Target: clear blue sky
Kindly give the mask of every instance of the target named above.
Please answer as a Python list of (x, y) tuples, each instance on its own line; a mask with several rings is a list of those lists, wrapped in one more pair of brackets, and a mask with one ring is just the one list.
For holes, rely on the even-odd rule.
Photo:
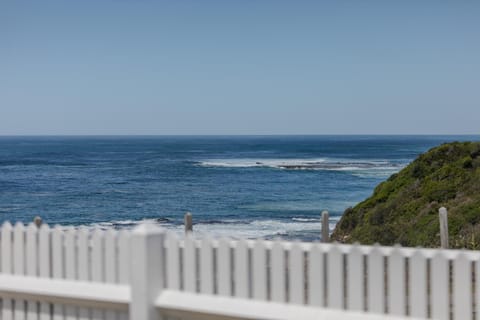
[(480, 132), (480, 1), (240, 1), (155, 1), (151, 0), (83, 1), (17, 1), (5, 0), (0, 2), (0, 134), (356, 134), (472, 134)]

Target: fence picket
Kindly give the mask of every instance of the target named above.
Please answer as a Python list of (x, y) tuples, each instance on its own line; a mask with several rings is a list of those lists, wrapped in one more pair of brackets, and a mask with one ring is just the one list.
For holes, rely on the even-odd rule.
[[(13, 228), (9, 222), (5, 222), (2, 227), (1, 238), (1, 248), (2, 250), (1, 255), (1, 259), (2, 273), (8, 274), (12, 274), (12, 232)], [(13, 320), (13, 303), (12, 299), (4, 298), (2, 300), (2, 320)]]
[[(109, 229), (105, 234), (105, 254), (104, 252), (105, 260), (105, 282), (115, 284), (113, 283), (117, 283), (117, 271), (116, 267), (117, 263), (117, 251), (116, 253), (117, 245), (117, 233), (114, 229)], [(116, 311), (107, 310), (105, 313), (105, 320), (116, 320)]]
[(330, 249), (327, 253), (327, 272), (328, 276), (327, 281), (327, 302), (329, 308), (339, 309), (343, 309), (344, 289), (343, 291), (344, 286), (343, 282), (344, 278), (343, 271), (343, 256), (342, 252), (338, 249), (338, 244), (333, 244)]
[(410, 315), (414, 317), (423, 318), (427, 318), (428, 313), (427, 286), (427, 261), (425, 257), (419, 249), (410, 257), (409, 269), (409, 273), (410, 277), (409, 282), (410, 288), (409, 292), (410, 294)]
[(405, 258), (401, 251), (397, 248), (394, 248), (388, 257), (388, 273), (387, 271), (388, 278), (388, 314), (397, 315), (401, 316), (406, 314), (406, 287)]
[(468, 259), (464, 253), (460, 253), (453, 262), (453, 311), (454, 319), (471, 319), (472, 315), (472, 306), (471, 285), (473, 282), (471, 278), (471, 263)]
[[(14, 230), (14, 239), (13, 243), (14, 247), (13, 252), (13, 271), (15, 275), (25, 275), (25, 229), (22, 223), (16, 223)], [(14, 299), (15, 303), (14, 320), (24, 320), (26, 315), (25, 310), (25, 300), (19, 299)]]
[(183, 255), (183, 266), (184, 290), (188, 292), (192, 292), (192, 293), (196, 292), (196, 250), (194, 240), (190, 232), (185, 236)]
[(213, 259), (213, 255), (212, 240), (208, 237), (203, 239), (201, 243), (200, 256), (200, 292), (204, 294), (214, 294), (214, 276)]
[(289, 254), (289, 299), (290, 303), (297, 304), (304, 304), (304, 295), (305, 289), (304, 282), (305, 278), (304, 273), (304, 260), (303, 251), (300, 246), (296, 243), (294, 243), (291, 248)]
[(308, 253), (308, 280), (309, 304), (313, 306), (323, 307), (325, 300), (325, 279), (324, 260), (324, 256), (323, 251), (318, 244), (313, 245)]
[(286, 279), (285, 252), (282, 243), (278, 240), (272, 245), (271, 256), (271, 270), (270, 274), (271, 278), (270, 282), (271, 284), (271, 297), (272, 301), (282, 303), (286, 303)]
[(449, 304), (449, 266), (449, 262), (442, 251), (440, 251), (431, 259), (431, 277), (430, 286), (432, 309), (432, 319), (445, 320), (450, 319)]
[[(64, 236), (63, 232), (60, 226), (55, 226), (52, 232), (51, 239), (51, 243), (52, 249), (51, 253), (52, 265), (51, 264), (52, 272), (52, 278), (58, 279), (62, 279), (64, 276), (63, 262), (64, 260), (63, 256), (64, 256), (63, 246)], [(53, 306), (53, 320), (64, 320), (64, 306), (60, 304), (56, 303)]]
[(347, 309), (354, 311), (363, 311), (365, 306), (364, 293), (364, 270), (363, 255), (360, 250), (358, 245), (354, 245), (351, 249), (347, 256), (347, 292), (348, 296), (347, 303)]
[(384, 261), (383, 256), (377, 245), (376, 245), (368, 255), (367, 264), (368, 262), (367, 271), (367, 293), (368, 311), (372, 313), (383, 314), (385, 309), (384, 290), (384, 279), (382, 275), (384, 274)]
[(476, 258), (478, 259), (475, 262), (475, 285), (476, 283), (475, 290), (475, 294), (474, 298), (476, 307), (475, 312), (476, 316), (475, 318), (476, 320), (480, 320), (480, 259)]
[(235, 297), (242, 298), (249, 298), (249, 271), (248, 248), (247, 244), (244, 240), (240, 240), (237, 244), (234, 257), (235, 261)]
[[(39, 231), (38, 240), (39, 241), (38, 246), (39, 250), (38, 254), (39, 272), (39, 276), (45, 278), (51, 278), (51, 255), (50, 246), (51, 242), (50, 240), (51, 230), (47, 224), (42, 224)], [(40, 302), (40, 316), (39, 320), (50, 320), (50, 304), (45, 302)]]
[[(221, 239), (217, 242), (206, 238), (199, 242), (188, 235), (183, 243), (172, 233), (167, 234), (168, 243), (164, 242), (164, 231), (158, 230), (151, 234), (150, 241), (144, 242), (142, 237), (149, 235), (146, 229), (136, 234), (136, 241), (131, 242), (130, 231), (95, 230), (92, 234), (85, 229), (76, 230), (72, 227), (64, 229), (58, 226), (51, 230), (46, 224), (38, 228), (31, 223), (27, 228), (18, 222), (13, 228), (8, 222), (1, 227), (0, 242), (0, 263), (5, 294), (1, 302), (1, 320), (123, 320), (141, 318), (142, 312), (155, 319), (157, 310), (151, 309), (153, 300), (163, 306), (163, 295), (158, 298), (155, 293), (157, 289), (161, 292), (167, 279), (172, 291), (184, 290), (190, 293), (213, 294), (258, 300), (252, 306), (261, 307), (259, 318), (270, 316), (269, 307), (288, 302), (300, 310), (305, 303), (314, 306), (353, 310), (395, 316), (410, 316), (417, 319), (430, 317), (438, 320), (480, 318), (480, 253), (475, 251), (462, 251), (331, 244), (296, 243)], [(99, 286), (99, 291), (113, 289), (115, 284), (127, 284), (134, 292), (129, 310), (137, 310), (132, 314), (107, 307), (108, 298), (92, 310), (83, 306), (88, 299), (76, 305), (74, 300), (67, 304), (41, 302), (35, 295), (18, 295), (15, 301), (10, 298), (9, 280), (23, 292), (30, 290), (22, 283), (30, 278), (16, 279), (8, 274), (43, 278), (34, 281), (39, 284), (51, 278), (106, 283), (110, 286)], [(134, 255), (136, 263), (131, 262), (131, 249), (144, 246), (141, 254)], [(127, 299), (127, 286), (119, 286), (119, 299)], [(148, 276), (139, 277), (135, 269), (143, 270), (148, 269)], [(111, 301), (119, 306), (125, 305), (125, 300), (115, 300), (113, 293)], [(56, 290), (58, 282), (44, 292)], [(168, 292), (164, 297), (175, 297), (174, 292)], [(278, 304), (260, 303), (269, 299)], [(242, 310), (238, 310), (238, 319), (242, 318)], [(135, 277), (136, 281), (131, 282), (130, 275)], [(149, 297), (143, 300), (143, 294)]]
[[(77, 275), (77, 279), (81, 281), (90, 281), (89, 268), (89, 235), (88, 231), (84, 228), (80, 228), (77, 233), (77, 268), (78, 270)], [(79, 320), (86, 320), (90, 319), (90, 310), (87, 308), (79, 308), (78, 310)]]
[[(37, 257), (38, 250), (37, 246), (38, 244), (37, 237), (37, 227), (32, 223), (27, 227), (26, 240), (26, 274), (33, 277), (37, 276), (37, 266), (38, 268)], [(37, 301), (27, 301), (27, 311), (26, 320), (33, 320), (38, 318)]]
[(263, 240), (256, 240), (254, 246), (253, 251), (252, 268), (253, 272), (252, 277), (252, 290), (253, 298), (257, 300), (267, 300), (267, 285), (266, 281), (267, 277), (266, 270), (266, 249)]
[[(129, 269), (130, 261), (130, 244), (129, 239), (130, 241), (129, 233), (127, 230), (123, 230), (118, 233), (118, 282), (121, 284), (130, 284), (130, 267)], [(128, 320), (128, 312), (119, 312), (117, 316), (118, 320)]]
[[(92, 245), (91, 254), (90, 265), (92, 276), (92, 282), (104, 282), (104, 260), (103, 262), (104, 254), (104, 236), (102, 230), (97, 229), (93, 232), (92, 239)], [(92, 320), (103, 320), (105, 315), (104, 310), (96, 309), (92, 309)]]
[[(73, 281), (76, 277), (76, 269), (77, 265), (76, 260), (76, 232), (73, 227), (69, 227), (64, 233), (65, 249), (65, 278)], [(76, 320), (77, 307), (67, 305), (63, 308), (65, 308), (65, 320)]]
[(231, 296), (231, 269), (230, 240), (223, 238), (219, 240), (219, 244), (217, 254), (217, 261), (218, 283), (218, 294), (225, 296)]
[(169, 289), (176, 290), (180, 290), (180, 253), (179, 242), (177, 236), (173, 233), (169, 233), (167, 240), (168, 245), (167, 252), (167, 284)]

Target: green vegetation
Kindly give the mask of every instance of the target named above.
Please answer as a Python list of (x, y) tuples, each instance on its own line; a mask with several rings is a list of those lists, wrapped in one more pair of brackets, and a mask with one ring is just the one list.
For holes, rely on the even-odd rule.
[(352, 208), (347, 209), (333, 233), (332, 239), (345, 243), (359, 242), (363, 244), (379, 243), (385, 245), (397, 243), (406, 246), (438, 247), (440, 243), (438, 209), (444, 205), (448, 210), (449, 238), (450, 247), (480, 249), (480, 142), (456, 142), (441, 145), (421, 155), (404, 169), (376, 187), (372, 196)]

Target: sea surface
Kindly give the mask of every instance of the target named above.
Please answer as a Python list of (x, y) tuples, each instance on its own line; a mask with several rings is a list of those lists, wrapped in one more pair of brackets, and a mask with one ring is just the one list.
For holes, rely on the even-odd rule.
[(0, 137), (0, 220), (31, 222), (35, 215), (39, 215), (50, 225), (56, 224), (95, 227), (131, 228), (145, 220), (182, 232), (184, 212), (190, 211), (193, 215), (195, 233), (203, 235), (257, 238), (277, 238), (298, 239), (306, 241), (318, 240), (320, 233), (319, 217), (322, 210), (330, 211), (332, 229), (347, 207), (352, 206), (369, 196), (377, 184), (400, 170), (421, 153), (432, 147), (448, 141), (479, 140), (480, 136), (199, 136), (124, 136), (105, 137)]

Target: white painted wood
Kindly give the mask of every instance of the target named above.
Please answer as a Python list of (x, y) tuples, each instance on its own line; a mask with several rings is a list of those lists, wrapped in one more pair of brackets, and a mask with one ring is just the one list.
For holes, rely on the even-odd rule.
[[(103, 319), (126, 320), (128, 303), (132, 302), (130, 319), (159, 319), (158, 311), (152, 306), (165, 294), (173, 291), (162, 291), (164, 284), (164, 267), (177, 264), (177, 268), (169, 271), (180, 283), (179, 246), (184, 246), (185, 290), (197, 292), (196, 247), (200, 247), (200, 290), (203, 294), (189, 301), (177, 301), (178, 310), (171, 310), (162, 305), (164, 315), (178, 312), (177, 316), (184, 317), (185, 305), (197, 306), (200, 301), (226, 301), (227, 305), (204, 305), (214, 313), (202, 315), (208, 319), (223, 318), (235, 312), (244, 320), (252, 310), (263, 310), (256, 319), (271, 319), (278, 307), (283, 308), (286, 300), (292, 301), (291, 310), (317, 310), (325, 301), (325, 278), (329, 283), (328, 299), (330, 307), (363, 310), (366, 301), (371, 312), (384, 313), (387, 301), (389, 314), (405, 316), (407, 304), (410, 316), (426, 319), (429, 302), (433, 319), (449, 319), (449, 260), (453, 261), (452, 312), (454, 319), (470, 319), (473, 315), (473, 305), (478, 311), (480, 304), (473, 301), (472, 286), (476, 285), (475, 295), (479, 296), (480, 252), (467, 251), (338, 245), (244, 240), (232, 241), (225, 239), (219, 241), (187, 239), (184, 243), (174, 240), (172, 249), (164, 242), (164, 233), (154, 227), (153, 232), (140, 232), (135, 243), (130, 237), (130, 232), (95, 231), (90, 242), (88, 231), (70, 228), (50, 230), (45, 224), (39, 230), (31, 224), (27, 229), (19, 224), (14, 228), (7, 223), (1, 228), (0, 245), (0, 295), (2, 299), (2, 320)], [(367, 257), (367, 298), (363, 297), (364, 257)], [(406, 294), (405, 259), (409, 259), (408, 298)], [(193, 297), (187, 292), (181, 293), (178, 287), (173, 294), (189, 299)], [(309, 308), (295, 309), (306, 301), (305, 290), (307, 288)], [(216, 276), (218, 291), (225, 296), (212, 296)], [(237, 310), (239, 301), (249, 306), (249, 310)], [(343, 256), (347, 257), (347, 276), (345, 281)], [(214, 268), (213, 249), (216, 248), (218, 265)], [(12, 299), (22, 302), (16, 305), (16, 312), (12, 311)], [(290, 314), (291, 319), (303, 318), (303, 314)], [(174, 257), (173, 261), (164, 261), (164, 249), (169, 258)], [(387, 257), (388, 270), (384, 271), (384, 257)], [(50, 318), (50, 303), (53, 303), (53, 319)], [(328, 278), (323, 269), (326, 256)], [(287, 272), (289, 281), (287, 294), (285, 281)], [(284, 256), (288, 249), (288, 269)], [(388, 282), (386, 293), (384, 284), (385, 274)], [(89, 307), (95, 311), (90, 318)], [(228, 307), (224, 314), (216, 313)], [(251, 269), (249, 250), (252, 250)], [(250, 297), (250, 289), (253, 300), (241, 299)], [(274, 302), (264, 303), (270, 297)], [(337, 313), (343, 319), (344, 313)], [(430, 274), (426, 271), (430, 264)], [(368, 318), (374, 317), (368, 312)], [(305, 250), (308, 258), (304, 259)], [(40, 308), (37, 312), (37, 301)]]
[(372, 250), (368, 256), (367, 261), (367, 291), (368, 311), (371, 313), (383, 314), (385, 309), (384, 282), (384, 261), (383, 256), (377, 245)]
[[(64, 236), (63, 232), (60, 226), (55, 226), (52, 232), (51, 237), (51, 256), (52, 266), (51, 264), (52, 272), (52, 278), (56, 279), (60, 279), (64, 278), (64, 267), (63, 269), (64, 253), (63, 248)], [(64, 306), (57, 303), (53, 305), (53, 320), (64, 320)]]
[[(114, 229), (110, 229), (106, 231), (105, 236), (105, 282), (107, 283), (114, 284), (118, 282), (117, 269), (118, 262), (117, 259), (117, 233)], [(108, 309), (105, 313), (105, 320), (116, 320), (116, 312)]]
[[(90, 281), (89, 262), (89, 234), (88, 230), (84, 228), (80, 228), (77, 232), (77, 279), (81, 281)], [(86, 308), (78, 308), (78, 320), (90, 320), (90, 310)]]
[[(65, 247), (65, 279), (72, 280), (76, 279), (77, 266), (76, 255), (76, 232), (73, 227), (69, 227), (64, 233)], [(76, 320), (77, 308), (74, 306), (68, 305), (64, 307), (65, 309), (65, 320)]]
[[(50, 234), (51, 230), (47, 224), (42, 224), (39, 229), (38, 242), (39, 240), (38, 246), (39, 276), (45, 279), (51, 278), (51, 252), (50, 247), (51, 243)], [(40, 302), (40, 311), (39, 320), (50, 320), (50, 304), (46, 302)]]
[(472, 315), (472, 303), (471, 286), (473, 282), (471, 277), (472, 273), (471, 267), (471, 263), (464, 254), (460, 253), (453, 262), (453, 311), (454, 319), (471, 319)]
[(207, 237), (202, 240), (201, 244), (200, 255), (200, 292), (203, 294), (214, 294), (214, 276), (213, 253), (212, 240)]
[[(97, 283), (101, 283), (105, 281), (104, 266), (105, 266), (104, 257), (104, 244), (104, 233), (99, 229), (95, 229), (93, 233), (91, 241), (92, 245), (91, 251), (90, 266), (92, 281)], [(98, 309), (93, 309), (91, 312), (91, 316), (92, 320), (105, 320), (105, 314), (104, 310)]]
[(130, 234), (127, 230), (123, 230), (118, 233), (118, 259), (119, 263), (118, 270), (118, 282), (122, 284), (130, 284), (130, 275), (129, 271), (130, 259)]
[(338, 249), (338, 244), (333, 244), (327, 252), (327, 295), (327, 302), (329, 308), (338, 309), (343, 309), (344, 304), (343, 301), (345, 295), (343, 290), (344, 286), (343, 279), (344, 281), (343, 266), (343, 256), (342, 252)]
[(431, 314), (433, 319), (444, 320), (448, 320), (450, 311), (449, 306), (449, 273), (448, 260), (443, 251), (438, 251), (431, 260), (431, 280), (430, 284), (431, 300)]
[(304, 281), (305, 277), (304, 270), (304, 260), (303, 251), (298, 244), (294, 243), (291, 248), (289, 252), (289, 299), (290, 303), (295, 304), (304, 304), (305, 302), (304, 294), (305, 290), (305, 285)]
[(427, 260), (421, 250), (417, 250), (415, 254), (411, 256), (409, 266), (409, 273), (410, 277), (409, 281), (410, 291), (410, 315), (415, 317), (422, 318), (427, 318), (428, 314), (428, 310), (427, 271)]
[(167, 252), (167, 280), (168, 288), (174, 290), (180, 290), (180, 255), (179, 242), (177, 236), (173, 233), (169, 233), (167, 239), (168, 243)]
[(2, 274), (0, 277), (0, 290), (1, 294), (9, 297), (17, 297), (21, 299), (29, 299), (41, 301), (51, 301), (60, 304), (65, 304), (100, 308), (105, 309), (126, 310), (132, 297), (129, 287), (125, 285), (112, 284), (93, 282), (87, 282), (63, 279), (57, 279), (21, 276)]
[(475, 320), (480, 320), (480, 256), (475, 262), (475, 295), (474, 297), (476, 306), (475, 311), (476, 315)]
[[(12, 234), (13, 228), (9, 222), (5, 222), (2, 227), (1, 234), (1, 258), (2, 274), (11, 274), (13, 270), (12, 265)], [(2, 320), (13, 320), (13, 304), (11, 299), (4, 297), (2, 300)]]
[(183, 254), (183, 258), (184, 266), (183, 264), (184, 290), (193, 293), (197, 291), (196, 288), (196, 256), (194, 239), (192, 239), (192, 236), (189, 232), (185, 237)]
[[(178, 319), (214, 320), (227, 319), (232, 319), (283, 320), (395, 320), (406, 319), (403, 317), (397, 317), (389, 315), (376, 315), (321, 308), (309, 306), (269, 302), (245, 299), (237, 299), (229, 297), (208, 295), (198, 295), (179, 291), (165, 290), (158, 298), (155, 304), (163, 314), (178, 317)], [(411, 320), (415, 318), (409, 318)]]
[[(22, 223), (16, 223), (14, 230), (14, 235), (13, 246), (14, 244), (13, 253), (13, 273), (17, 275), (25, 275), (25, 229)], [(15, 303), (14, 320), (24, 320), (26, 316), (25, 307), (26, 300), (15, 299)]]
[(253, 248), (252, 261), (252, 294), (254, 299), (261, 300), (267, 300), (267, 285), (266, 281), (267, 277), (266, 270), (266, 249), (263, 240), (256, 240)]
[(363, 311), (365, 306), (364, 275), (364, 268), (363, 255), (358, 245), (353, 245), (350, 251), (347, 255), (347, 304), (346, 309), (356, 311)]
[[(31, 223), (27, 228), (26, 237), (26, 257), (25, 255), (26, 263), (26, 275), (34, 277), (38, 276), (37, 272), (38, 268), (38, 259), (37, 261), (38, 245), (37, 232), (38, 228), (35, 224)], [(38, 318), (38, 314), (37, 305), (36, 301), (27, 301), (27, 311), (26, 320), (33, 320)]]
[[(121, 284), (130, 285), (130, 268), (129, 270), (130, 262), (130, 232), (126, 230), (123, 230), (118, 233), (118, 282)], [(128, 312), (119, 312), (117, 316), (118, 320), (128, 320), (129, 316)]]
[(238, 241), (234, 251), (235, 271), (234, 277), (235, 285), (235, 297), (242, 298), (249, 298), (249, 285), (250, 281), (249, 264), (249, 249), (247, 244), (245, 240)]
[(157, 320), (161, 319), (157, 311), (154, 307), (154, 303), (158, 296), (162, 291), (164, 287), (163, 271), (164, 265), (164, 259), (163, 252), (165, 237), (164, 231), (154, 225), (148, 224), (143, 224), (134, 229), (131, 240), (131, 271), (131, 291), (130, 320)]
[(282, 244), (278, 239), (274, 244), (271, 250), (271, 270), (270, 274), (271, 278), (270, 282), (271, 284), (271, 300), (275, 302), (282, 303), (286, 302), (286, 265), (285, 261), (286, 258), (284, 249)]
[(323, 307), (325, 304), (325, 280), (324, 259), (324, 255), (323, 251), (320, 246), (321, 245), (316, 244), (309, 250), (308, 255), (308, 280), (309, 304), (312, 306)]
[(405, 266), (406, 260), (399, 248), (396, 246), (388, 257), (388, 270), (387, 274), (388, 288), (388, 292), (387, 296), (388, 300), (388, 314), (399, 315), (399, 316), (406, 315), (406, 273)]
[(217, 254), (218, 290), (218, 294), (225, 296), (230, 296), (232, 291), (231, 284), (232, 280), (231, 265), (231, 259), (230, 240), (224, 238), (219, 240), (219, 244)]

